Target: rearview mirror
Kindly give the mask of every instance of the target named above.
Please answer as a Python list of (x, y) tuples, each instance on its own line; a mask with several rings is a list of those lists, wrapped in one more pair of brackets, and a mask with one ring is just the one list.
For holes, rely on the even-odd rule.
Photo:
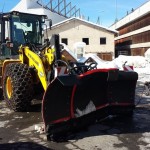
[(52, 20), (51, 19), (47, 19), (46, 21), (50, 21), (48, 23), (50, 30), (52, 26)]

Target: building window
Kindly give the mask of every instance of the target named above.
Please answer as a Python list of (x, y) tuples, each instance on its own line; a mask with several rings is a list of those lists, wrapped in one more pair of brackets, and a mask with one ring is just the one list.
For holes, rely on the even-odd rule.
[(106, 44), (106, 38), (105, 37), (101, 37), (100, 39), (100, 43), (101, 45)]
[(89, 38), (82, 38), (82, 42), (86, 43), (86, 45), (89, 45)]
[(67, 45), (68, 45), (68, 39), (66, 38), (62, 38), (61, 41), (63, 43)]

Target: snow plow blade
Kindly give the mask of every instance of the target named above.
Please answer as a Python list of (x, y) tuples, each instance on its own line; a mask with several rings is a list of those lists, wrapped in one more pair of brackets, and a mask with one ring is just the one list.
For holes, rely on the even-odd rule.
[(137, 72), (130, 72), (120, 71), (116, 69), (97, 69), (95, 70), (89, 71), (81, 75), (72, 75), (58, 76), (48, 87), (43, 98), (42, 110), (43, 120), (45, 124), (45, 127), (48, 137), (50, 137), (56, 134), (63, 133), (82, 127), (91, 123), (97, 120), (112, 114), (124, 114), (130, 112), (134, 109), (134, 103), (136, 83), (138, 78)]

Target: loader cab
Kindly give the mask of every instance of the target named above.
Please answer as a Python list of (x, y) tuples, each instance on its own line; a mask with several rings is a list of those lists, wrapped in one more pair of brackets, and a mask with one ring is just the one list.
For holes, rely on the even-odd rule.
[(18, 57), (18, 54), (19, 46), (27, 44), (33, 44), (36, 46), (42, 46), (42, 24), (44, 23), (44, 19), (47, 17), (44, 15), (37, 15), (24, 13), (13, 11), (14, 12), (0, 14), (0, 57), (5, 59), (7, 58)]

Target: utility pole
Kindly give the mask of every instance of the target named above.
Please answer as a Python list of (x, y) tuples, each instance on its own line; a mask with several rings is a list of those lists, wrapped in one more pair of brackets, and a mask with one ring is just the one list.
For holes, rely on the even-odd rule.
[[(97, 23), (99, 25), (101, 25), (101, 18), (102, 17), (98, 16)], [(103, 13), (105, 11), (101, 11), (98, 13)]]
[(117, 0), (115, 0), (116, 4), (116, 15), (115, 22), (119, 21), (118, 20), (118, 5)]

